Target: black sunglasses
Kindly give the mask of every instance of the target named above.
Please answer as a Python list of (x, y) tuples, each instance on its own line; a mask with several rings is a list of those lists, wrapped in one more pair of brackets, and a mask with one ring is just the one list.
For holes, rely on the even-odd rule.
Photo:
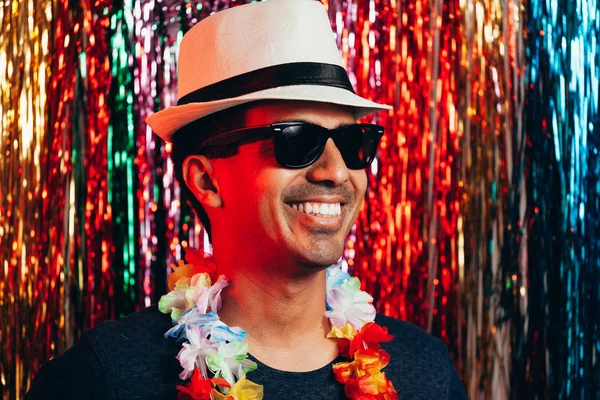
[(383, 135), (384, 127), (373, 124), (355, 124), (343, 125), (334, 129), (328, 129), (318, 125), (304, 122), (281, 122), (268, 125), (243, 128), (223, 133), (201, 143), (201, 148), (220, 147), (243, 144), (274, 137), (275, 160), (282, 166), (288, 168), (304, 168), (314, 163), (322, 154), (328, 139), (332, 138), (346, 164), (349, 169), (363, 169), (369, 166), (375, 158), (379, 141)]

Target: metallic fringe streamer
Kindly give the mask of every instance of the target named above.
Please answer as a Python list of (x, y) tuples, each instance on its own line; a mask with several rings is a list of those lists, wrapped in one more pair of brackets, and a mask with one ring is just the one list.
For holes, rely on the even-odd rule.
[(85, 327), (93, 326), (94, 322), (111, 317), (112, 290), (108, 268), (111, 258), (110, 209), (105, 196), (106, 155), (103, 151), (108, 120), (108, 105), (105, 97), (110, 77), (104, 39), (106, 10), (102, 3), (30, 2), (6, 2), (3, 7), (0, 70), (2, 74), (2, 128), (1, 151), (4, 157), (0, 168), (5, 179), (0, 194), (0, 240), (2, 271), (0, 286), (2, 357), (0, 376), (4, 398), (21, 398), (33, 374), (43, 362), (69, 347)]
[(516, 345), (519, 351), (514, 360), (515, 383), (528, 397), (597, 398), (600, 392), (600, 312), (600, 242), (600, 161), (598, 154), (600, 143), (599, 85), (600, 71), (600, 3), (596, 1), (552, 2), (533, 0), (529, 7), (529, 51), (527, 128), (531, 139), (527, 151), (531, 171), (528, 182), (531, 205), (529, 221), (530, 291), (529, 325), (522, 332)]
[(2, 26), (0, 41), (1, 132), (0, 151), (2, 155), (0, 174), (3, 178), (0, 188), (0, 311), (1, 315), (0, 334), (2, 345), (0, 368), (0, 382), (3, 389), (3, 398), (21, 397), (30, 380), (31, 372), (59, 348), (63, 350), (75, 326), (65, 319), (65, 310), (70, 305), (64, 300), (71, 275), (67, 255), (69, 225), (65, 215), (69, 200), (67, 182), (63, 177), (70, 173), (70, 139), (64, 134), (70, 132), (70, 125), (67, 119), (68, 111), (63, 105), (72, 97), (68, 87), (76, 75), (71, 66), (67, 72), (66, 58), (73, 54), (66, 39), (74, 28), (65, 16), (56, 18), (61, 7), (51, 1), (30, 1), (6, 2), (0, 7)]

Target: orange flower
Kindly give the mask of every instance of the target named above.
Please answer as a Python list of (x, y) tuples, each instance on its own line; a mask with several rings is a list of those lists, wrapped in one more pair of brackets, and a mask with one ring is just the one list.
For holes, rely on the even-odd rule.
[(351, 362), (341, 362), (333, 365), (333, 371), (336, 378), (339, 382), (346, 384), (350, 379), (360, 377), (374, 370), (378, 371), (389, 363), (389, 356), (386, 351), (381, 350), (379, 351), (371, 349), (357, 351), (355, 354), (355, 360)]
[(185, 258), (188, 264), (180, 260), (177, 265), (172, 264), (171, 267), (173, 271), (170, 275), (168, 281), (168, 286), (171, 291), (177, 286), (190, 286), (190, 281), (193, 276), (199, 273), (208, 273), (212, 280), (214, 281), (216, 277), (216, 265), (209, 256), (200, 251), (190, 247), (186, 248), (186, 254)]
[[(381, 384), (375, 384), (371, 382), (366, 382), (370, 377), (362, 379), (364, 380), (351, 379), (345, 387), (345, 393), (348, 398), (359, 400), (398, 400), (398, 394), (390, 381), (385, 378), (385, 373), (380, 373), (383, 375), (383, 379), (378, 376), (377, 380), (381, 380)], [(368, 393), (370, 392), (377, 392), (375, 393)]]
[(377, 350), (373, 349), (365, 349), (361, 350), (357, 350), (354, 355), (354, 361), (338, 363), (333, 366), (334, 377), (341, 383), (345, 384), (345, 392), (348, 397), (352, 399), (371, 400), (369, 399), (384, 400), (393, 400), (397, 399), (397, 393), (392, 385), (381, 370), (389, 364), (390, 357), (388, 353), (381, 349)]
[(335, 378), (339, 383), (347, 384), (352, 377), (355, 373), (355, 362), (341, 362), (333, 365), (333, 370)]

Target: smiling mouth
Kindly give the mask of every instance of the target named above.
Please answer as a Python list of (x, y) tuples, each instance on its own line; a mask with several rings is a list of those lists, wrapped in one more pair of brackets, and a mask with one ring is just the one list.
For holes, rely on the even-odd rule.
[(305, 202), (299, 203), (285, 203), (290, 207), (299, 212), (302, 213), (314, 216), (323, 217), (337, 217), (341, 215), (341, 210), (344, 204), (342, 203), (327, 203)]

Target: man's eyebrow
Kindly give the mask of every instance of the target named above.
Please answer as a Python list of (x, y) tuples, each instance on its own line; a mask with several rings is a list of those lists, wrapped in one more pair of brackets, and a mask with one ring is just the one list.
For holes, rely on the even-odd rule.
[(271, 157), (274, 153), (274, 145), (273, 140), (265, 140), (267, 141), (263, 141), (259, 142), (259, 156), (264, 159)]
[(285, 119), (276, 120), (275, 123), (283, 123), (296, 122), (300, 122), (309, 124), (313, 124), (315, 123), (301, 118), (283, 118)]

